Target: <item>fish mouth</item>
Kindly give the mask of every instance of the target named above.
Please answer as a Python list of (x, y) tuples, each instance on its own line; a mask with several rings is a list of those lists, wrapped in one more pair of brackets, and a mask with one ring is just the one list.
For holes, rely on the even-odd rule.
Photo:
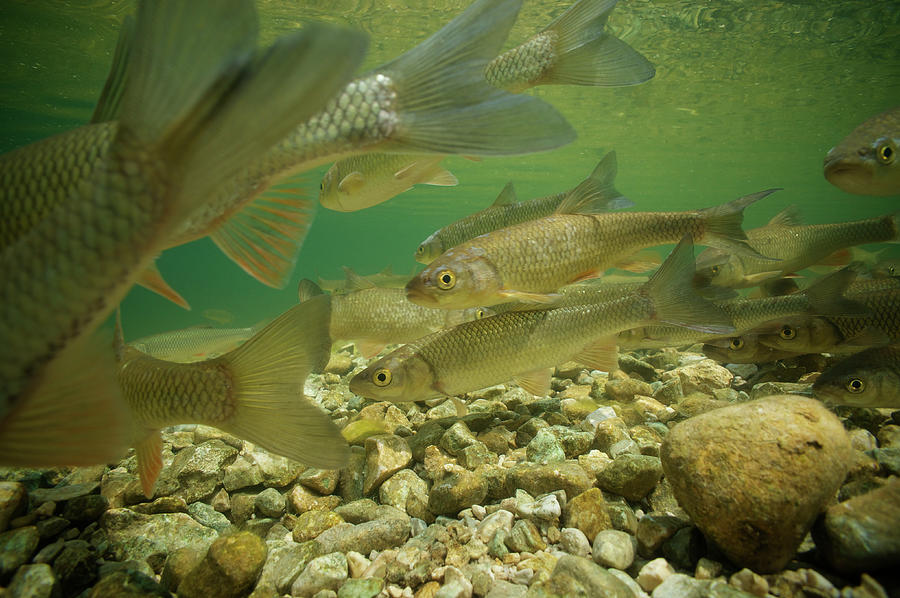
[(428, 307), (434, 307), (438, 306), (438, 302), (435, 297), (427, 293), (417, 284), (413, 284), (418, 281), (412, 280), (406, 287), (406, 296), (409, 301), (416, 304)]

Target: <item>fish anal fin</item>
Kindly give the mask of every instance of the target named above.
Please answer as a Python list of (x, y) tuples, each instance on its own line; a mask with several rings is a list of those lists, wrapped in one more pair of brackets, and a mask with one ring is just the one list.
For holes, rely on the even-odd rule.
[(853, 259), (852, 251), (848, 248), (843, 248), (830, 254), (818, 262), (817, 263), (818, 265), (831, 266), (843, 266), (849, 264)]
[(757, 285), (765, 281), (775, 278), (783, 278), (788, 276), (779, 270), (774, 270), (772, 271), (768, 271), (745, 275), (744, 278), (745, 283), (749, 285)]
[(165, 281), (155, 262), (153, 262), (142, 272), (139, 278), (136, 282), (141, 286), (160, 295), (187, 310), (191, 310), (190, 306), (186, 300)]
[(343, 193), (353, 193), (359, 191), (365, 185), (365, 177), (360, 171), (354, 171), (344, 176), (338, 184), (338, 190)]
[(602, 277), (606, 270), (591, 269), (580, 273), (575, 276), (568, 284), (572, 284)]
[(148, 499), (152, 497), (155, 483), (162, 468), (162, 459), (161, 455), (162, 447), (162, 438), (159, 430), (149, 430), (146, 434), (135, 447), (136, 451), (139, 475), (142, 489), (144, 494)]
[(574, 356), (574, 360), (587, 366), (593, 369), (608, 372), (612, 372), (618, 369), (618, 362), (617, 339), (615, 336), (598, 338), (586, 346)]
[(546, 368), (520, 374), (514, 377), (514, 382), (528, 392), (536, 396), (541, 397), (547, 396), (550, 390), (550, 385), (553, 368)]

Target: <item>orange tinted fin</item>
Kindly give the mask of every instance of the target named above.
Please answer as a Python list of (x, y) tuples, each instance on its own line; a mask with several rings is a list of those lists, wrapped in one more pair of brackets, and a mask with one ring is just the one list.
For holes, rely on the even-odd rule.
[(161, 456), (162, 446), (162, 441), (159, 429), (148, 432), (146, 436), (139, 442), (136, 448), (139, 475), (143, 492), (148, 499), (152, 497), (155, 483), (162, 468), (162, 460)]
[(367, 359), (371, 359), (380, 353), (385, 348), (386, 344), (375, 341), (361, 340), (355, 342), (358, 350), (363, 357)]
[(544, 397), (548, 395), (550, 390), (550, 385), (553, 368), (547, 368), (521, 374), (514, 377), (514, 381), (521, 387), (528, 392), (539, 397)]
[(141, 286), (160, 295), (187, 310), (191, 309), (187, 301), (164, 280), (155, 262), (152, 262), (142, 273), (136, 282)]
[(593, 269), (580, 273), (573, 278), (568, 284), (573, 284), (587, 280), (599, 278), (604, 274), (605, 270), (599, 270)]
[(843, 266), (849, 264), (853, 259), (852, 251), (848, 248), (844, 248), (836, 251), (830, 254), (818, 262), (817, 262), (818, 265), (834, 266)]
[(642, 273), (647, 272), (656, 268), (660, 265), (662, 261), (660, 255), (652, 250), (641, 250), (614, 265), (616, 268), (635, 273)]
[(209, 236), (225, 254), (252, 276), (263, 283), (276, 288), (284, 287), (290, 277), (299, 252), (313, 219), (316, 202), (309, 199), (298, 185), (295, 176), (292, 184), (284, 184), (271, 188), (239, 210)]
[(618, 369), (618, 355), (616, 337), (603, 337), (594, 341), (582, 349), (578, 354), (574, 356), (574, 360), (587, 366), (593, 369), (608, 372), (612, 372)]
[(13, 404), (10, 411), (0, 421), (0, 463), (31, 467), (46, 467), (67, 465), (82, 466), (115, 461), (123, 456), (130, 441), (130, 412), (120, 390), (113, 347), (106, 335), (93, 335), (79, 339), (67, 347), (51, 362)]

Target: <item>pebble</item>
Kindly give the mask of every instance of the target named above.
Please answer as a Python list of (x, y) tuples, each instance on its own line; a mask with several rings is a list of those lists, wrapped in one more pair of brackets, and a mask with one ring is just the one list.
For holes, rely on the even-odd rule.
[(763, 598), (769, 593), (769, 585), (765, 578), (746, 568), (744, 568), (732, 575), (729, 579), (729, 583), (736, 588), (758, 597)]
[(594, 542), (596, 535), (603, 530), (611, 528), (612, 524), (605, 499), (601, 490), (597, 488), (591, 488), (571, 499), (567, 507), (566, 525), (581, 530), (590, 542)]
[(257, 590), (264, 589), (270, 589), (280, 595), (288, 593), (294, 581), (304, 569), (311, 560), (322, 555), (321, 546), (315, 542), (296, 543), (292, 541), (278, 540), (268, 540), (267, 545), (267, 557), (256, 585)]
[(375, 551), (379, 551), (401, 545), (410, 536), (410, 517), (404, 516), (377, 519), (355, 525), (349, 524), (340, 524), (330, 528), (321, 533), (316, 539), (322, 546), (324, 552), (346, 552), (352, 550), (365, 554)]
[(546, 543), (542, 540), (540, 532), (536, 526), (529, 520), (517, 520), (506, 537), (505, 542), (508, 549), (513, 552), (533, 552), (546, 548)]
[(592, 557), (595, 563), (604, 567), (624, 570), (631, 566), (635, 555), (635, 542), (633, 536), (618, 530), (607, 529), (599, 532), (593, 540)]
[(323, 495), (332, 494), (337, 487), (340, 476), (340, 471), (309, 468), (300, 474), (297, 479), (304, 486)]
[(224, 489), (229, 492), (258, 485), (262, 483), (263, 476), (261, 470), (256, 464), (249, 461), (240, 455), (235, 461), (224, 468), (223, 481)]
[(213, 596), (224, 598), (235, 598), (245, 595), (256, 582), (265, 563), (267, 554), (267, 547), (264, 541), (251, 532), (239, 532), (232, 535), (221, 537), (211, 544), (204, 559), (189, 572), (178, 587), (179, 598), (202, 598)]
[(848, 469), (853, 452), (841, 422), (818, 401), (794, 396), (777, 396), (730, 406), (700, 415), (675, 425), (661, 447), (661, 457), (666, 476), (679, 502), (695, 523), (736, 564), (761, 572), (777, 572), (790, 560), (819, 513), (834, 495)]
[(429, 493), (428, 508), (433, 514), (455, 514), (463, 509), (482, 502), (487, 495), (488, 489), (487, 481), (480, 475), (460, 468), (445, 472), (440, 478), (435, 480)]
[(370, 494), (392, 475), (406, 467), (413, 459), (412, 452), (406, 440), (396, 435), (379, 435), (367, 438), (365, 442), (366, 460), (366, 465), (363, 489), (363, 494)]
[(24, 513), (26, 505), (26, 494), (24, 485), (19, 482), (4, 481), (0, 483), (0, 533), (6, 531), (10, 520)]
[(0, 534), (0, 583), (15, 573), (16, 569), (28, 561), (32, 556), (37, 548), (39, 540), (39, 534), (36, 526), (27, 526), (14, 529)]
[(61, 594), (59, 584), (49, 564), (32, 564), (20, 567), (9, 584), (7, 590), (9, 598), (52, 598)]
[(637, 575), (637, 582), (641, 588), (648, 592), (653, 592), (654, 589), (665, 581), (669, 577), (675, 573), (674, 569), (671, 566), (665, 559), (660, 557), (652, 560), (643, 565)]
[(676, 377), (680, 380), (682, 389), (684, 395), (689, 395), (694, 392), (699, 392), (710, 394), (716, 389), (729, 387), (734, 375), (730, 370), (720, 365), (711, 359), (703, 359), (668, 371), (661, 376), (663, 381)]
[(217, 534), (214, 530), (199, 523), (185, 513), (165, 513), (150, 515), (143, 515), (126, 508), (107, 510), (100, 519), (100, 527), (105, 530), (109, 541), (109, 548), (117, 560), (146, 560), (152, 557), (160, 558), (184, 546), (191, 546), (204, 550), (216, 539)]
[(593, 481), (588, 475), (583, 468), (576, 463), (568, 461), (560, 464), (518, 464), (508, 470), (507, 487), (520, 488), (533, 495), (545, 494), (558, 490), (564, 490), (567, 496), (576, 496), (593, 486)]
[(530, 587), (528, 595), (550, 598), (567, 598), (571, 596), (602, 596), (606, 598), (635, 598), (629, 587), (613, 574), (586, 558), (570, 555), (563, 555), (558, 560), (549, 578), (545, 581), (540, 581)]
[(526, 450), (526, 456), (528, 461), (534, 463), (546, 464), (551, 463), (560, 463), (565, 461), (566, 457), (565, 453), (556, 436), (548, 429), (542, 429), (535, 435), (527, 445)]
[[(380, 594), (384, 588), (384, 580), (377, 578), (369, 578), (365, 579), (349, 579), (343, 583), (337, 593), (337, 598), (374, 598)], [(400, 596), (404, 595), (401, 592)]]
[(636, 395), (650, 396), (654, 392), (649, 384), (640, 380), (630, 378), (625, 379), (612, 379), (607, 382), (604, 389), (604, 393), (611, 399), (620, 402), (629, 402), (633, 400)]
[(300, 514), (295, 522), (292, 532), (292, 537), (294, 542), (305, 542), (314, 539), (327, 530), (337, 525), (344, 523), (344, 519), (335, 512), (322, 510), (306, 511)]
[(255, 510), (260, 516), (264, 517), (279, 518), (284, 514), (286, 507), (286, 500), (283, 494), (274, 488), (267, 488), (258, 494), (254, 501)]
[(298, 576), (293, 583), (290, 591), (293, 596), (311, 596), (322, 590), (338, 590), (344, 581), (348, 579), (348, 566), (346, 556), (340, 552), (332, 552), (311, 560), (305, 568)]
[(592, 550), (590, 542), (584, 533), (579, 528), (573, 528), (567, 527), (560, 530), (560, 547), (565, 552), (577, 556), (585, 557), (590, 555)]
[(188, 514), (196, 521), (202, 525), (213, 529), (220, 534), (227, 529), (231, 524), (227, 517), (221, 513), (215, 510), (212, 506), (202, 502), (195, 502), (188, 506)]
[(643, 498), (652, 491), (661, 478), (663, 472), (660, 459), (652, 456), (628, 454), (622, 454), (600, 472), (597, 476), (597, 484), (601, 489), (623, 496), (628, 500), (637, 501)]
[(96, 555), (87, 542), (79, 540), (68, 542), (54, 561), (52, 567), (53, 572), (61, 587), (65, 588), (67, 594), (74, 595), (91, 586), (96, 580), (99, 566)]

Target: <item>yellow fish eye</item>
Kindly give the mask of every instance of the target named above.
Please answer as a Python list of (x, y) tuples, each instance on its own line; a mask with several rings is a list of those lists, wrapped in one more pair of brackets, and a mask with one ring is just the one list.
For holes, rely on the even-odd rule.
[(721, 268), (717, 265), (715, 265), (711, 267), (711, 271), (713, 275), (718, 274), (720, 269)]
[(865, 385), (864, 381), (858, 378), (851, 378), (846, 385), (847, 390), (851, 393), (856, 394), (863, 392), (865, 389)]
[(876, 148), (876, 155), (879, 161), (883, 164), (889, 164), (893, 162), (895, 156), (896, 150), (890, 142), (884, 142)]
[(419, 245), (416, 250), (416, 254), (420, 254), (424, 253), (424, 245)]
[(392, 380), (392, 374), (390, 370), (386, 368), (379, 368), (374, 372), (372, 376), (372, 380), (375, 385), (380, 387), (384, 387), (390, 384)]
[(785, 326), (781, 329), (780, 334), (781, 338), (787, 340), (793, 340), (796, 336), (796, 330), (789, 326)]
[(476, 319), (480, 319), (484, 318), (486, 314), (484, 309), (478, 308), (475, 313), (475, 317)]
[(452, 289), (455, 285), (456, 281), (456, 277), (453, 271), (449, 270), (443, 270), (438, 273), (436, 279), (438, 287), (443, 290), (447, 290)]
[(739, 350), (743, 348), (744, 342), (742, 338), (738, 337), (731, 339), (729, 346), (730, 349), (735, 350)]

